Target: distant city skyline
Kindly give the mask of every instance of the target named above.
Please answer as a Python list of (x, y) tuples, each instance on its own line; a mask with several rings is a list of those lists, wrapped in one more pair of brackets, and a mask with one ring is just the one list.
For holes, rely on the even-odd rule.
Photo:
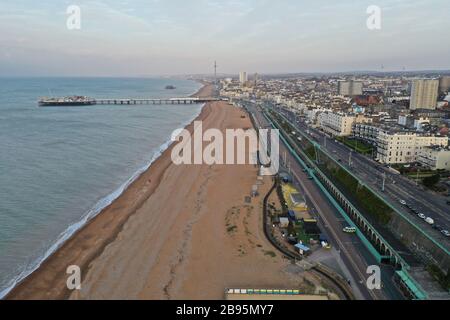
[[(448, 39), (450, 2), (446, 0), (404, 0), (350, 1), (252, 0), (244, 1), (194, 0), (189, 2), (177, 0), (127, 1), (122, 0), (100, 1), (66, 1), (57, 3), (49, 0), (39, 1), (19, 0), (0, 3), (0, 28), (2, 35), (0, 42), (0, 76), (141, 76), (195, 74), (212, 74), (215, 59), (217, 61), (219, 74), (237, 74), (242, 71), (252, 74), (319, 72), (441, 70), (449, 70), (450, 43)], [(81, 8), (81, 30), (67, 29), (67, 6), (76, 5)], [(366, 25), (369, 15), (366, 11), (371, 4), (381, 8), (381, 30), (369, 30)]]

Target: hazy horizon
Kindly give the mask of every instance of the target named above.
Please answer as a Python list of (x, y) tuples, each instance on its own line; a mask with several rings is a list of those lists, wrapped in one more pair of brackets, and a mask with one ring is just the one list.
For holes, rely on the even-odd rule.
[[(284, 0), (280, 1), (256, 0), (241, 1), (197, 0), (186, 3), (178, 0), (128, 1), (121, 0), (101, 1), (65, 1), (57, 5), (48, 0), (36, 3), (30, 0), (19, 0), (12, 3), (0, 3), (0, 29), (4, 31), (0, 43), (0, 76), (129, 77), (174, 76), (197, 74), (212, 74), (214, 60), (217, 60), (219, 74), (236, 74), (241, 70), (263, 74), (318, 73), (343, 73), (365, 71), (378, 72), (449, 71), (450, 42), (448, 38), (450, 2), (443, 0), (406, 0), (350, 1), (302, 1)], [(69, 5), (78, 5), (81, 10), (81, 30), (69, 30), (66, 25), (69, 15), (66, 11)], [(366, 25), (369, 15), (366, 11), (370, 5), (377, 5), (381, 10), (381, 30), (369, 30)]]

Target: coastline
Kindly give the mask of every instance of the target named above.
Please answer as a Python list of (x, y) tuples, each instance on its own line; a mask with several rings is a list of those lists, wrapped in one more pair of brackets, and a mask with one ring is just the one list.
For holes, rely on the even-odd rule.
[[(148, 165), (140, 169), (121, 186), (110, 194), (111, 195), (118, 193), (117, 197), (112, 197), (111, 201), (97, 211), (93, 207), (91, 214), (88, 213), (84, 216), (76, 223), (68, 227), (66, 231), (72, 228), (76, 229), (67, 236), (63, 233), (61, 237), (47, 252), (47, 253), (32, 271), (9, 288), (5, 289), (6, 293), (0, 299), (22, 299), (26, 295), (27, 287), (31, 282), (35, 282), (37, 278), (46, 277), (46, 270), (51, 270), (59, 274), (65, 274), (66, 270), (55, 270), (53, 266), (59, 258), (67, 253), (75, 246), (78, 239), (87, 237), (89, 233), (89, 227), (91, 224), (97, 226), (100, 219), (110, 211), (116, 211), (117, 202), (121, 202), (122, 198), (127, 198), (126, 194), (137, 188), (147, 176), (151, 176), (156, 173), (157, 179), (153, 181), (158, 183), (148, 183), (151, 179), (147, 180), (147, 186), (148, 190), (142, 194), (142, 198), (137, 201), (134, 206), (119, 218), (115, 217), (111, 223), (116, 225), (109, 232), (109, 234), (102, 243), (97, 244), (96, 254), (82, 254), (82, 263), (73, 263), (79, 266), (83, 270), (99, 253), (120, 231), (122, 226), (145, 199), (155, 190), (165, 170), (170, 163), (161, 164), (163, 158), (170, 154), (173, 144), (170, 140), (163, 144)], [(200, 81), (202, 87), (189, 96), (194, 97), (198, 96), (202, 97), (210, 96), (213, 87), (207, 82)], [(204, 104), (198, 116), (197, 116), (184, 127), (192, 133), (194, 121), (200, 121), (206, 117), (209, 112)], [(68, 297), (69, 293), (57, 293), (53, 292), (46, 295), (51, 299), (63, 299)], [(105, 197), (104, 201), (109, 202)], [(40, 296), (38, 299), (45, 298)]]
[[(6, 299), (27, 300), (53, 300), (60, 299), (103, 300), (134, 299), (138, 300), (185, 299), (191, 300), (208, 299), (220, 300), (225, 298), (224, 293), (226, 288), (276, 288), (283, 289), (298, 288), (304, 285), (304, 276), (312, 280), (313, 275), (304, 272), (300, 278), (298, 269), (292, 266), (291, 262), (275, 252), (261, 228), (263, 197), (249, 197), (254, 184), (259, 184), (258, 189), (261, 195), (266, 194), (273, 184), (271, 177), (257, 178), (258, 167), (250, 164), (238, 165), (175, 165), (170, 158), (174, 143), (137, 179), (127, 188), (125, 192), (75, 234), (34, 272), (11, 291)], [(214, 128), (224, 133), (228, 129), (244, 129), (253, 127), (245, 111), (222, 101), (206, 103), (197, 119), (203, 121), (203, 130)], [(69, 291), (66, 286), (67, 277), (66, 268), (75, 264), (81, 268), (81, 290)], [(192, 133), (194, 127), (192, 123), (186, 127)], [(208, 94), (208, 90), (204, 88), (202, 94)]]

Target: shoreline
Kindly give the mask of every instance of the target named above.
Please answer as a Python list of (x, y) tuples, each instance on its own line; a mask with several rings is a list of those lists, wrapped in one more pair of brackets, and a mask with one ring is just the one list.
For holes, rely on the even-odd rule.
[[(258, 177), (258, 166), (250, 164), (236, 165), (204, 164), (192, 165), (174, 165), (171, 159), (171, 152), (177, 144), (172, 144), (122, 195), (71, 238), (37, 270), (12, 290), (6, 299), (19, 300), (55, 300), (59, 299), (90, 300), (223, 300), (226, 288), (269, 288), (286, 289), (310, 287), (305, 278), (320, 284), (320, 279), (292, 265), (291, 261), (276, 253), (262, 231), (262, 220), (263, 196), (251, 197), (251, 193), (256, 183), (261, 195), (266, 194), (273, 183), (271, 177)], [(247, 113), (223, 101), (215, 101), (205, 105), (197, 120), (203, 120), (203, 129), (217, 129), (223, 133), (228, 129), (244, 129), (253, 126)], [(66, 272), (67, 266), (76, 265), (81, 269), (81, 290), (68, 291), (66, 283), (69, 276)], [(186, 129), (192, 133), (193, 127), (192, 122)], [(208, 94), (205, 88), (202, 94)], [(204, 141), (205, 148), (209, 142)]]
[[(145, 177), (149, 176), (155, 172), (152, 171), (160, 171), (157, 175), (157, 184), (150, 179), (146, 182), (151, 185), (147, 192), (138, 201), (130, 210), (120, 218), (114, 217), (113, 219), (116, 225), (110, 232), (109, 236), (102, 242), (96, 250), (96, 254), (84, 256), (83, 263), (73, 263), (81, 268), (82, 272), (89, 264), (93, 260), (100, 254), (109, 243), (113, 241), (128, 219), (157, 188), (165, 171), (170, 163), (162, 165), (161, 162), (165, 155), (170, 153), (173, 147), (173, 143), (170, 139), (163, 143), (148, 164), (139, 169), (126, 181), (117, 189), (100, 201), (104, 201), (108, 202), (107, 197), (113, 198), (108, 204), (97, 210), (95, 208), (98, 203), (77, 222), (68, 227), (48, 250), (36, 265), (28, 274), (8, 288), (4, 289), (5, 293), (0, 299), (21, 299), (20, 296), (27, 292), (27, 284), (34, 281), (48, 270), (54, 261), (70, 248), (74, 246), (77, 239), (85, 237), (85, 233), (89, 232), (88, 227), (95, 224), (100, 220), (110, 211), (116, 211), (113, 207), (130, 193), (134, 189), (141, 184)], [(208, 105), (205, 104), (198, 115), (183, 128), (193, 132), (193, 122), (203, 120), (210, 113), (207, 109)], [(206, 82), (200, 82), (203, 86), (190, 96), (206, 96), (210, 95), (212, 85)], [(64, 299), (69, 297), (70, 293), (66, 288), (66, 293), (59, 292), (56, 296), (52, 295), (51, 299)], [(63, 234), (72, 228), (76, 230), (65, 235)], [(65, 270), (58, 270), (60, 273), (65, 275)], [(110, 196), (119, 193), (115, 198)]]

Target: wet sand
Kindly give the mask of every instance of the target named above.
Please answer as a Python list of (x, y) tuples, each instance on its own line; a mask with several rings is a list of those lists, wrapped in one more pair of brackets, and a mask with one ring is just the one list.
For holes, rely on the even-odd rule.
[[(261, 197), (253, 198), (250, 204), (245, 201), (257, 179), (257, 168), (252, 165), (174, 165), (171, 160), (172, 146), (115, 201), (78, 232), (6, 297), (12, 299), (223, 299), (225, 288), (298, 288), (302, 286), (302, 280), (298, 268), (282, 258), (266, 240), (262, 231), (262, 196), (270, 189), (272, 182), (268, 176), (260, 187)], [(242, 110), (232, 107), (223, 101), (206, 104), (197, 120), (202, 120), (204, 129), (217, 128), (223, 131), (229, 128), (251, 128), (251, 123)], [(70, 265), (79, 265), (82, 271), (82, 289), (78, 291), (69, 291), (66, 286), (66, 268)], [(199, 94), (210, 95), (212, 87), (204, 87)], [(186, 128), (192, 132), (192, 124)]]

